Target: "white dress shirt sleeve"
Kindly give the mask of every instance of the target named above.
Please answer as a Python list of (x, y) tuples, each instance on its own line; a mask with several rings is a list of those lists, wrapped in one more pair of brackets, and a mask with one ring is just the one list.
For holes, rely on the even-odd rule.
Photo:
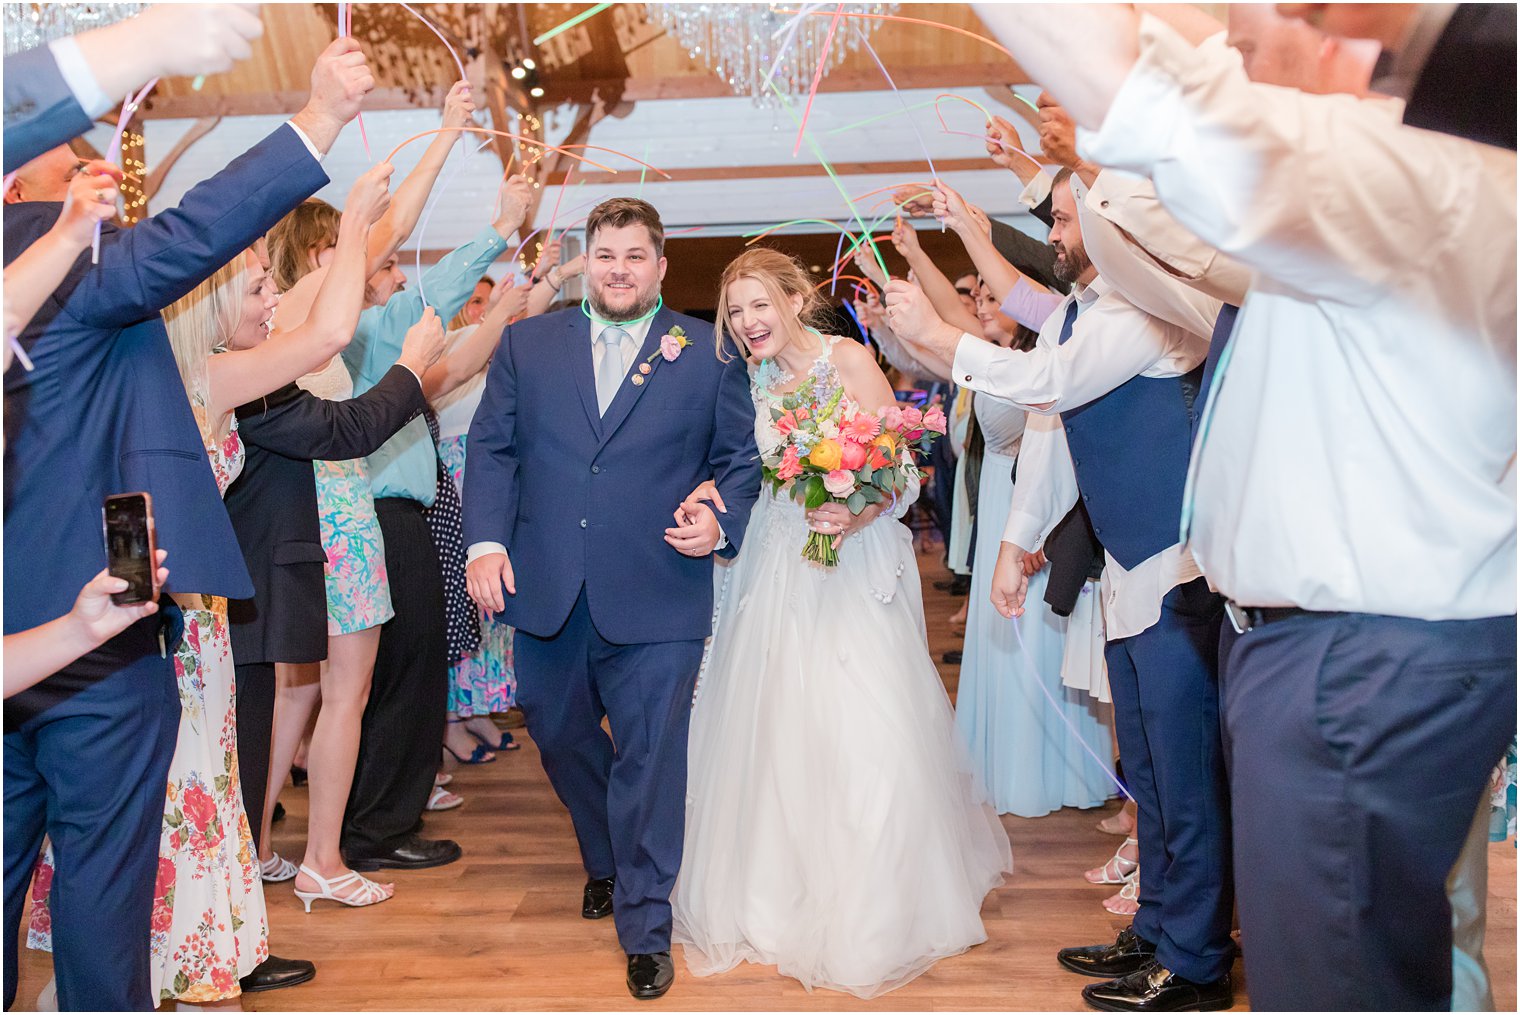
[(1084, 247), (1093, 264), (1107, 284), (1121, 293), (1138, 308), (1192, 334), (1206, 339), (1211, 335), (1221, 307), (1221, 300), (1208, 295), (1185, 283), (1143, 253), (1126, 239), (1118, 227), (1088, 207), (1088, 189), (1075, 174), (1071, 178), (1072, 194), (1077, 205)]
[(1027, 418), (1020, 451), (1011, 503), (1001, 542), (1009, 543), (1031, 552), (1039, 548), (1049, 533), (1074, 506), (1078, 497), (1077, 481), (1060, 417), (1031, 415)]
[[(1207, 341), (1141, 312), (1116, 292), (1107, 292), (1077, 316), (1071, 336), (1065, 344), (1057, 345), (1059, 326), (1053, 314), (1034, 349), (1024, 352), (1006, 349), (963, 333), (953, 360), (955, 382), (972, 390), (1023, 406), (1034, 412), (1055, 413), (1084, 405), (1141, 374), (1177, 375), (1191, 369), (1207, 355)], [(1165, 369), (1165, 365), (1176, 360), (1177, 369)]]
[(1053, 186), (1053, 177), (1042, 169), (1026, 184), (1018, 197), (1018, 201), (1029, 209), (1035, 209), (1049, 197)]
[(1099, 131), (1079, 131), (1079, 149), (1101, 164), (1150, 176), (1168, 209), (1197, 235), (1303, 298), (1364, 305), (1383, 299), (1401, 278), (1424, 270), (1447, 253), (1430, 245), (1432, 236), (1445, 237), (1448, 246), (1462, 243), (1469, 232), (1455, 225), (1490, 213), (1485, 182), (1506, 175), (1484, 172), (1485, 163), (1507, 164), (1510, 193), (1499, 201), (1512, 208), (1515, 154), (1444, 135), (1401, 127), (1391, 103), (1342, 95), (1316, 95), (1250, 82), (1236, 56), (1208, 46), (1194, 48), (1160, 20), (1146, 14), (1141, 21), (1139, 58), (1119, 90)]
[(490, 541), (483, 541), (469, 545), (467, 552), (467, 565), (483, 556), (495, 553), (506, 555), (508, 549), (501, 543)]
[(115, 105), (111, 97), (102, 90), (74, 38), (67, 37), (47, 43), (61, 77), (85, 113), (92, 118), (101, 116)]
[(306, 135), (304, 131), (292, 121), (285, 121), (296, 134), (312, 156), (319, 164), (323, 161), (324, 155), (317, 148), (310, 138)]
[[(1151, 259), (1181, 281), (1223, 302), (1241, 306), (1253, 275), (1247, 266), (1215, 249), (1181, 224), (1162, 204), (1151, 181), (1121, 171), (1105, 170), (1096, 178), (1081, 208), (1086, 239), (1086, 211), (1102, 217), (1122, 230), (1117, 239), (1127, 247)], [(1124, 267), (1102, 265), (1092, 242), (1086, 242), (1087, 250), (1102, 274), (1123, 291), (1125, 287)], [(1098, 239), (1104, 250), (1108, 249), (1107, 231)]]

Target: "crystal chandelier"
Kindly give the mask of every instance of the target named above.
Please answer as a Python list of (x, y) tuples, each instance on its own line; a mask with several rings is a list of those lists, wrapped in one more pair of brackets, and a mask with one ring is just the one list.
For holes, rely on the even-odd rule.
[[(794, 15), (778, 13), (782, 6), (764, 3), (646, 3), (652, 22), (660, 25), (685, 48), (693, 59), (700, 59), (738, 94), (748, 94), (758, 103), (768, 103), (774, 98), (764, 82), (788, 33), (776, 34)], [(808, 91), (829, 31), (830, 17), (808, 16), (796, 27), (772, 81), (783, 94), (799, 94)], [(880, 22), (870, 19), (842, 19), (834, 37), (825, 74), (860, 45), (856, 29), (869, 34)], [(851, 4), (850, 13), (891, 14), (898, 4)], [(812, 8), (828, 11), (828, 6), (814, 3)]]
[(58, 39), (115, 23), (139, 13), (146, 4), (140, 3), (4, 3), (4, 53), (8, 56), (43, 45)]

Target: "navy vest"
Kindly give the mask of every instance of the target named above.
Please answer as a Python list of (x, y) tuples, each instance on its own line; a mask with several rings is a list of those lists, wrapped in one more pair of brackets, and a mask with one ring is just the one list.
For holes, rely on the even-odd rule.
[(1097, 540), (1127, 571), (1177, 542), (1185, 483), (1191, 451), (1196, 394), (1203, 371), (1202, 364), (1185, 376), (1166, 378), (1135, 377), (1087, 404), (1061, 413), (1082, 499), (1088, 511)]

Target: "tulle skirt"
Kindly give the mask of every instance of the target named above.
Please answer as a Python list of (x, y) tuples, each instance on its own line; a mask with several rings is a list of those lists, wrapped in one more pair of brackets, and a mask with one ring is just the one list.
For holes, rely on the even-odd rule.
[(673, 896), (674, 935), (695, 975), (717, 974), (743, 961), (774, 965), (809, 988), (826, 987), (868, 998), (903, 985), (938, 961), (986, 940), (979, 912), (984, 898), (1012, 867), (1008, 838), (973, 774), (956, 732), (949, 700), (927, 650), (919, 580), (909, 532), (894, 519), (881, 519), (845, 541), (838, 568), (823, 570), (801, 559), (807, 531), (800, 507), (762, 494), (737, 563), (731, 569), (692, 718), (684, 860)]

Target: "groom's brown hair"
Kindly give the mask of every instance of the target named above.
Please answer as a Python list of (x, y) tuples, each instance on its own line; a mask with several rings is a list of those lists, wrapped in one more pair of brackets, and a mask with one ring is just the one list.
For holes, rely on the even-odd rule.
[(609, 199), (596, 206), (587, 218), (585, 229), (587, 252), (592, 248), (595, 235), (602, 227), (619, 228), (635, 224), (643, 224), (649, 232), (656, 257), (663, 257), (664, 229), (658, 212), (650, 203), (637, 198), (620, 197)]

